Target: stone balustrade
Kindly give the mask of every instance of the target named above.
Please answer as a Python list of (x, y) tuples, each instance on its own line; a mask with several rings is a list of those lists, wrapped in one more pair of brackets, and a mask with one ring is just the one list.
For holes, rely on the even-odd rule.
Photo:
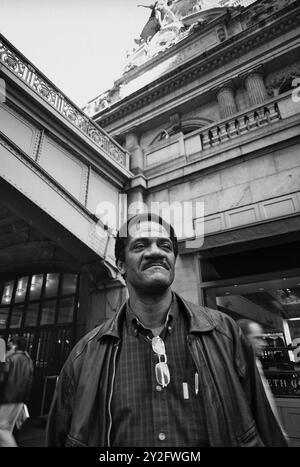
[(107, 155), (116, 162), (129, 170), (129, 154), (91, 119), (64, 95), (40, 72), (31, 65), (23, 55), (16, 49), (0, 34), (0, 63), (9, 70), (21, 80), (33, 91), (53, 108), (78, 130), (81, 132), (92, 142)]
[(226, 121), (222, 121), (221, 123), (213, 125), (200, 133), (201, 145), (203, 150), (210, 148), (231, 140), (236, 137), (241, 136), (249, 132), (270, 124), (281, 119), (279, 108), (276, 102), (250, 111), (241, 115), (238, 115)]
[(292, 94), (289, 92), (256, 106), (248, 109), (250, 110), (237, 113), (220, 121), (195, 131), (186, 135), (181, 134), (177, 136), (173, 136), (167, 140), (144, 151), (145, 157), (145, 167), (146, 169), (163, 164), (178, 163), (182, 163), (185, 158), (187, 162), (190, 156), (195, 157), (205, 157), (206, 152), (215, 148), (225, 143), (232, 142), (240, 137), (254, 132), (262, 128), (267, 127), (279, 121), (300, 113), (300, 105), (292, 101)]

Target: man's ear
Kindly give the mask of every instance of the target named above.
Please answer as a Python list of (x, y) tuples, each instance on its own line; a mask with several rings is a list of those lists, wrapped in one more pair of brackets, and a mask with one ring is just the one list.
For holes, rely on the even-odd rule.
[(118, 260), (117, 263), (117, 267), (120, 273), (123, 275), (125, 274), (125, 270), (126, 270), (125, 266), (125, 262), (121, 260)]

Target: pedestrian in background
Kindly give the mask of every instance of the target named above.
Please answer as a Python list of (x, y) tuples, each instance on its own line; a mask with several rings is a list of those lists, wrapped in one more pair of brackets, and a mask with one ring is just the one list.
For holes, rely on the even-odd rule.
[(267, 345), (266, 341), (264, 337), (264, 330), (260, 324), (254, 321), (247, 319), (241, 319), (237, 321), (237, 322), (240, 327), (247, 338), (251, 344), (254, 350), (256, 357), (256, 365), (258, 369), (269, 403), (286, 439), (288, 439), (287, 435), (282, 425), (274, 397), (269, 384), (265, 376), (262, 364), (260, 358), (262, 357), (264, 350)]
[(16, 440), (13, 435), (13, 430), (21, 427), (23, 423), (29, 415), (27, 407), (30, 397), (33, 375), (33, 363), (29, 355), (26, 351), (27, 340), (23, 337), (14, 337), (8, 343), (8, 350), (6, 354), (6, 360), (2, 369), (2, 373), (0, 383), (0, 446), (4, 447), (17, 446)]

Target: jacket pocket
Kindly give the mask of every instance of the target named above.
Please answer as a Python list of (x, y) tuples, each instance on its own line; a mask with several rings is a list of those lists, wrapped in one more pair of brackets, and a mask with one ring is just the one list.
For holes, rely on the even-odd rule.
[(253, 424), (247, 431), (240, 436), (237, 437), (238, 442), (238, 446), (243, 447), (264, 447), (264, 445), (259, 435), (255, 424)]
[(67, 435), (66, 444), (65, 442), (65, 447), (88, 447), (87, 444), (84, 443), (80, 441), (69, 435)]

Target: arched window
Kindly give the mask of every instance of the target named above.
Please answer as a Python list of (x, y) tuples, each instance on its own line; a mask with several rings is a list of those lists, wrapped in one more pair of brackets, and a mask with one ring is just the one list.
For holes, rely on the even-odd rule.
[(163, 128), (155, 137), (150, 144), (150, 146), (164, 141), (174, 136), (179, 135), (185, 135), (201, 128), (209, 125), (214, 122), (212, 120), (206, 119), (199, 119), (195, 118), (197, 119), (192, 119), (183, 121), (174, 125)]

